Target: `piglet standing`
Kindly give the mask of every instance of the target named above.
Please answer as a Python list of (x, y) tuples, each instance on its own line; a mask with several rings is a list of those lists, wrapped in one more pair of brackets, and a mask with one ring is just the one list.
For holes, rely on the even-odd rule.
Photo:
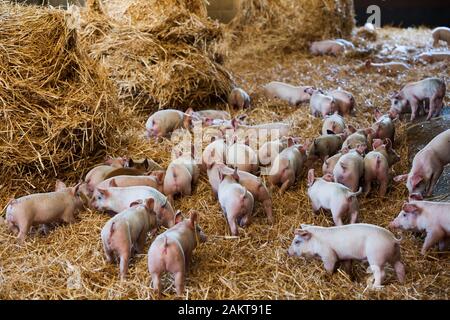
[[(373, 145), (374, 150), (370, 152), (365, 156), (364, 161), (364, 173), (365, 191), (367, 195), (370, 192), (372, 183), (374, 181), (378, 182), (380, 186), (379, 193), (380, 197), (384, 197), (386, 195), (389, 179), (389, 169), (395, 162), (400, 160), (400, 158), (392, 148), (391, 150), (392, 145), (391, 141), (387, 139), (385, 144), (379, 139), (375, 139)], [(388, 153), (388, 152), (394, 153), (392, 157)]]
[(140, 253), (143, 251), (148, 232), (151, 231), (155, 232), (157, 228), (156, 214), (153, 212), (154, 202), (154, 198), (148, 198), (144, 204), (142, 201), (132, 203), (130, 208), (126, 209), (110, 219), (101, 230), (101, 237), (107, 262), (112, 262), (114, 258), (119, 258), (120, 262), (120, 273), (121, 279), (125, 279), (128, 269), (129, 259), (136, 253)]
[(247, 145), (242, 143), (235, 143), (227, 148), (226, 155), (226, 163), (232, 167), (244, 171), (252, 173), (256, 173), (259, 167), (258, 156), (257, 152)]
[(153, 210), (156, 214), (158, 225), (163, 225), (166, 227), (171, 227), (174, 223), (174, 211), (170, 203), (162, 193), (152, 187), (142, 186), (135, 186), (133, 187), (109, 187), (104, 189), (98, 188), (95, 189), (91, 203), (91, 206), (96, 210), (109, 212), (116, 214), (129, 208), (132, 203), (144, 199), (152, 198), (155, 200)]
[(309, 101), (314, 90), (314, 88), (310, 86), (294, 86), (286, 83), (278, 82), (270, 82), (263, 87), (265, 95), (270, 98), (277, 98), (287, 102), (292, 105), (298, 105)]
[(331, 211), (335, 225), (343, 225), (343, 219), (350, 216), (350, 223), (355, 223), (357, 220), (359, 210), (359, 206), (357, 196), (361, 193), (361, 189), (355, 193), (350, 191), (350, 189), (338, 183), (332, 182), (332, 175), (327, 175), (322, 178), (315, 178), (314, 173), (314, 169), (310, 169), (308, 173), (308, 193), (314, 212), (318, 211), (322, 208)]
[(354, 149), (349, 151), (348, 149), (343, 149), (342, 152), (343, 154), (338, 161), (333, 171), (334, 180), (337, 182), (342, 184), (350, 189), (351, 191), (356, 192), (359, 188), (360, 180), (363, 176), (364, 172), (364, 164), (363, 155), (366, 148), (365, 145), (361, 145)]
[(450, 51), (440, 51), (436, 52), (426, 52), (422, 53), (416, 58), (417, 60), (429, 63), (433, 63), (443, 61), (450, 61)]
[(224, 174), (237, 176), (240, 184), (250, 192), (253, 196), (255, 200), (261, 202), (264, 208), (264, 210), (268, 218), (269, 223), (273, 223), (272, 204), (272, 200), (269, 191), (261, 179), (254, 175), (250, 173), (236, 169), (229, 168), (225, 164), (221, 163), (213, 163), (208, 166), (207, 174), (210, 184), (216, 196), (217, 196), (218, 188), (221, 181), (220, 178), (220, 173)]
[(351, 260), (368, 261), (371, 270), (374, 276), (374, 287), (380, 287), (384, 281), (385, 275), (384, 267), (388, 263), (392, 265), (396, 271), (397, 277), (400, 283), (404, 283), (405, 273), (405, 268), (401, 260), (400, 243), (391, 232), (383, 228), (369, 224), (350, 224), (348, 225), (329, 227), (323, 227), (308, 225), (302, 225), (302, 229), (296, 229), (294, 233), (295, 237), (287, 253), (291, 256), (298, 256), (313, 257), (318, 256), (322, 261), (327, 272), (330, 274), (334, 273), (336, 265), (339, 261), (346, 263), (347, 269), (351, 270)]
[(406, 180), (406, 185), (409, 191), (409, 194), (418, 193), (424, 195), (431, 196), (435, 186), (444, 169), (444, 166), (450, 163), (450, 128), (435, 137), (421, 150), (416, 154), (413, 160), (412, 167), (409, 173), (395, 177), (393, 180), (397, 182)]
[(375, 109), (375, 113), (374, 113), (376, 121), (372, 126), (373, 132), (373, 138), (384, 140), (385, 139), (390, 139), (392, 143), (394, 143), (395, 131), (395, 127), (393, 121), (393, 119), (387, 114), (383, 114), (377, 109)]
[(433, 47), (438, 47), (439, 45), (439, 41), (445, 41), (449, 47), (450, 43), (450, 28), (446, 27), (438, 27), (434, 29), (433, 29), (432, 33), (433, 43)]
[(322, 161), (326, 158), (334, 155), (339, 152), (342, 146), (345, 135), (341, 134), (333, 135), (335, 134), (330, 134), (326, 135), (320, 136), (314, 139), (312, 143), (310, 143), (308, 150), (308, 161), (315, 161), (319, 157)]
[(53, 192), (32, 194), (16, 199), (12, 199), (8, 204), (6, 210), (6, 220), (10, 231), (16, 234), (19, 241), (23, 243), (32, 226), (40, 225), (41, 224), (45, 225), (56, 222), (74, 223), (77, 212), (85, 206), (78, 192), (79, 185), (72, 187), (66, 187), (64, 183), (57, 181), (57, 191)]
[[(337, 109), (337, 111), (342, 115), (349, 115), (354, 111), (355, 105), (355, 100), (353, 96), (350, 92), (342, 90), (343, 89), (337, 89), (328, 93), (332, 98), (333, 96)], [(334, 133), (338, 133), (340, 132), (336, 132)]]
[(333, 171), (338, 161), (342, 155), (342, 153), (338, 153), (331, 157), (328, 157), (328, 156), (324, 158), (324, 162), (322, 168), (322, 173), (323, 175), (327, 175), (328, 174), (333, 175)]
[(239, 88), (234, 88), (229, 95), (228, 99), (228, 103), (231, 108), (246, 109), (250, 107), (250, 97), (243, 89)]
[(302, 170), (306, 160), (306, 148), (302, 145), (298, 144), (294, 144), (294, 140), (290, 137), (288, 140), (288, 148), (284, 149), (275, 159), (269, 173), (269, 181), (272, 186), (277, 185), (281, 185), (280, 193), (284, 193), (287, 189), (295, 183)]
[(349, 149), (354, 149), (363, 144), (369, 146), (370, 149), (374, 133), (374, 129), (370, 128), (356, 130), (353, 126), (349, 125), (348, 130), (351, 134), (347, 136), (345, 140), (342, 145), (342, 149), (348, 148)]
[(238, 224), (242, 227), (250, 225), (254, 204), (254, 199), (252, 194), (244, 187), (239, 182), (239, 176), (235, 171), (232, 175), (224, 174), (219, 171), (220, 183), (218, 189), (218, 198), (224, 215), (227, 220), (232, 236), (239, 236), (238, 228)]
[(320, 116), (324, 117), (327, 115), (332, 114), (339, 110), (335, 100), (332, 96), (324, 94), (319, 91), (315, 91), (312, 95), (310, 101), (310, 110), (312, 115), (318, 117)]
[(449, 239), (450, 235), (450, 203), (423, 201), (420, 194), (416, 194), (411, 196), (410, 197), (410, 201), (404, 204), (401, 211), (397, 217), (390, 223), (390, 227), (395, 228), (399, 228), (405, 230), (422, 231), (426, 231), (427, 234), (421, 252), (424, 256), (427, 250), (437, 243), (439, 244), (439, 249), (444, 251), (446, 243)]
[(392, 103), (391, 108), (389, 112), (390, 116), (394, 118), (398, 116), (399, 114), (407, 112), (411, 109), (411, 121), (413, 121), (417, 116), (420, 104), (425, 101), (429, 101), (429, 112), (427, 117), (427, 121), (436, 116), (440, 114), (443, 107), (443, 102), (446, 92), (446, 86), (444, 81), (438, 78), (428, 78), (423, 80), (407, 84), (399, 92), (395, 94), (391, 101)]
[(183, 295), (184, 291), (185, 276), (189, 270), (189, 266), (192, 254), (194, 250), (200, 242), (206, 242), (206, 237), (197, 223), (198, 215), (197, 211), (190, 211), (190, 219), (182, 219), (181, 212), (177, 212), (176, 224), (165, 232), (157, 236), (151, 245), (148, 252), (148, 269), (152, 278), (152, 287), (160, 296), (161, 288), (161, 277), (163, 273), (168, 272), (173, 274), (175, 278), (175, 286), (178, 296)]

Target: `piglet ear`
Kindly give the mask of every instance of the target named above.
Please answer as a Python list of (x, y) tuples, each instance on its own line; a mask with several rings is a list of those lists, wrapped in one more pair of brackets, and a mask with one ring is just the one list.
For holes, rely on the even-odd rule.
[(195, 225), (198, 219), (198, 212), (194, 210), (191, 210), (190, 213), (190, 222), (192, 227), (195, 227)]
[(129, 207), (132, 207), (137, 205), (141, 205), (143, 203), (142, 199), (138, 200), (137, 200), (130, 203)]
[(315, 174), (314, 169), (310, 169), (308, 172), (308, 186), (312, 186), (314, 182), (315, 178)]
[(294, 145), (294, 141), (292, 137), (289, 137), (287, 141), (288, 148), (289, 147), (290, 147)]
[(363, 155), (367, 148), (366, 144), (362, 144), (358, 145), (356, 149), (359, 154), (362, 155)]
[(405, 203), (402, 208), (403, 211), (410, 213), (414, 213), (418, 214), (421, 213), (422, 209), (417, 206), (417, 205), (409, 203)]
[(154, 175), (156, 179), (158, 184), (162, 184), (164, 181), (165, 176), (165, 172), (161, 170), (162, 171), (158, 171), (154, 173)]
[(376, 149), (383, 144), (383, 141), (380, 139), (374, 139), (372, 143), (372, 148), (375, 149)]
[(190, 115), (194, 113), (194, 111), (192, 107), (188, 108), (185, 112), (186, 114)]
[(422, 175), (417, 173), (415, 174), (411, 177), (411, 184), (413, 188), (414, 189), (423, 179), (423, 177), (421, 176)]
[(332, 174), (329, 173), (325, 175), (321, 178), (324, 180), (328, 182), (334, 182), (334, 178)]
[(111, 187), (118, 187), (117, 183), (116, 183), (115, 179), (111, 179), (109, 185)]
[(147, 210), (152, 211), (154, 210), (154, 206), (155, 202), (154, 198), (148, 198), (145, 203), (145, 208), (146, 206)]
[(218, 171), (219, 175), (219, 180), (222, 182), (224, 180), (225, 176), (222, 172), (221, 170)]
[(232, 175), (233, 179), (237, 180), (235, 181), (238, 182), (239, 182), (240, 178), (239, 177), (238, 170), (237, 166), (234, 170), (233, 174)]
[(301, 229), (296, 229), (294, 233), (295, 235), (299, 236), (304, 240), (309, 240), (311, 238), (312, 234), (308, 231)]
[(66, 188), (66, 184), (60, 180), (58, 180), (60, 179), (56, 180), (55, 189), (55, 191), (60, 191)]
[(182, 222), (183, 218), (182, 212), (179, 210), (175, 213), (174, 222), (175, 220), (175, 224), (177, 224), (181, 222)]

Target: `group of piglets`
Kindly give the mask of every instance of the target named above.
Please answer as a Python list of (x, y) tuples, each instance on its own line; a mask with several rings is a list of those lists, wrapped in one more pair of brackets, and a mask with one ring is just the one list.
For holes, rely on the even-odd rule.
[(159, 279), (163, 271), (174, 273), (177, 293), (183, 294), (184, 277), (192, 252), (200, 241), (206, 241), (206, 237), (197, 223), (198, 215), (197, 211), (191, 211), (189, 219), (184, 220), (180, 211), (175, 212), (171, 204), (163, 193), (165, 172), (162, 167), (152, 160), (136, 161), (122, 156), (122, 158), (107, 158), (104, 164), (96, 166), (86, 174), (84, 181), (72, 188), (57, 180), (55, 192), (34, 194), (11, 200), (6, 208), (6, 221), (11, 231), (18, 234), (19, 241), (24, 241), (32, 226), (45, 225), (60, 222), (71, 223), (75, 221), (77, 212), (87, 207), (113, 215), (101, 229), (101, 238), (107, 262), (119, 260), (121, 280), (126, 277), (130, 260), (134, 254), (142, 252), (149, 233), (154, 236), (160, 226), (169, 228), (154, 240), (149, 249), (149, 270), (152, 274), (153, 288), (159, 293), (161, 288)]

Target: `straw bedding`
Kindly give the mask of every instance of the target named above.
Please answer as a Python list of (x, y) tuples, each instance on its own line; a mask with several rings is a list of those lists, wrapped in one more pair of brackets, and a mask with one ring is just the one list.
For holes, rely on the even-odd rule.
[[(391, 268), (387, 268), (387, 277), (384, 289), (376, 291), (366, 288), (371, 275), (366, 273), (366, 264), (354, 263), (355, 280), (340, 270), (332, 276), (326, 274), (321, 262), (288, 257), (286, 251), (293, 237), (293, 230), (302, 223), (332, 226), (331, 215), (324, 213), (313, 215), (306, 191), (306, 182), (304, 177), (284, 195), (273, 193), (275, 224), (269, 227), (259, 204), (256, 207), (254, 223), (249, 227), (240, 231), (240, 239), (226, 237), (229, 233), (218, 203), (214, 198), (206, 177), (202, 176), (192, 196), (176, 200), (175, 208), (186, 212), (193, 207), (200, 212), (200, 224), (210, 240), (196, 249), (187, 279), (185, 298), (194, 299), (447, 299), (450, 278), (448, 253), (438, 253), (434, 248), (426, 258), (419, 254), (424, 237), (404, 232), (401, 247), (406, 270), (406, 284), (399, 284)], [(24, 246), (19, 246), (13, 236), (8, 233), (5, 226), (0, 225), (0, 299), (53, 299), (85, 298), (100, 299), (154, 299), (154, 294), (149, 288), (150, 276), (147, 270), (146, 253), (133, 258), (128, 279), (122, 283), (118, 276), (118, 266), (106, 263), (100, 241), (100, 230), (109, 217), (86, 209), (80, 216), (75, 224), (55, 227), (47, 236), (37, 233), (31, 235)], [(231, 55), (225, 66), (238, 79), (238, 83), (252, 95), (253, 108), (248, 111), (249, 122), (258, 123), (271, 121), (294, 120), (294, 134), (304, 139), (316, 137), (321, 129), (321, 120), (310, 116), (307, 105), (294, 108), (275, 100), (268, 100), (263, 97), (260, 89), (263, 84), (273, 80), (302, 84), (310, 84), (326, 89), (341, 86), (355, 95), (357, 106), (356, 116), (346, 120), (360, 128), (372, 123), (373, 107), (388, 110), (388, 95), (403, 83), (431, 76), (438, 76), (449, 81), (448, 66), (444, 63), (429, 65), (416, 65), (408, 72), (395, 76), (359, 72), (354, 69), (364, 61), (348, 57), (313, 57), (301, 52), (286, 54), (279, 53), (249, 56)], [(142, 138), (143, 126), (148, 114), (135, 112), (128, 114), (128, 123), (118, 124), (113, 138), (108, 140), (107, 151), (114, 156), (129, 155), (137, 158), (150, 157), (166, 166), (170, 162), (171, 140), (160, 143), (146, 141)], [(382, 29), (371, 58), (375, 60), (396, 58), (410, 62), (413, 54), (431, 47), (430, 29)], [(408, 193), (403, 185), (392, 184), (387, 197), (383, 199), (374, 194), (367, 198), (360, 197), (360, 220), (386, 227), (398, 212)], [(15, 175), (12, 183), (2, 170), (1, 207), (5, 206), (8, 199), (33, 192), (52, 190), (55, 176), (49, 175), (42, 180), (31, 174)], [(397, 141), (395, 147), (403, 159), (392, 168), (396, 174), (406, 172), (409, 167), (405, 132), (406, 124), (401, 122), (397, 124)], [(95, 161), (91, 161), (74, 171), (69, 169), (62, 177), (70, 183), (75, 183)], [(163, 280), (163, 298), (172, 300), (176, 296), (172, 279), (167, 275)], [(64, 103), (57, 107), (64, 109)]]

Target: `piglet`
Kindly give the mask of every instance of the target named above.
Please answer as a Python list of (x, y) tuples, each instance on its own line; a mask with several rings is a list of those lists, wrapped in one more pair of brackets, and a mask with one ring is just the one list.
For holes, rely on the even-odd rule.
[(166, 227), (171, 227), (174, 223), (174, 211), (170, 203), (162, 193), (152, 187), (142, 186), (136, 186), (132, 187), (111, 187), (103, 189), (99, 188), (96, 188), (92, 197), (91, 206), (96, 210), (109, 212), (116, 214), (129, 208), (132, 203), (143, 199), (154, 198), (154, 204), (153, 211), (156, 213), (158, 225), (163, 225)]
[(270, 82), (263, 87), (265, 95), (270, 98), (277, 98), (287, 102), (292, 105), (298, 105), (309, 101), (314, 90), (314, 88), (310, 86), (294, 86), (286, 83), (278, 82)]
[(344, 217), (350, 217), (350, 223), (355, 223), (357, 220), (359, 208), (357, 197), (361, 192), (361, 188), (355, 193), (350, 191), (350, 189), (338, 183), (332, 182), (332, 175), (327, 175), (322, 178), (315, 178), (314, 173), (314, 169), (310, 169), (308, 173), (308, 193), (314, 212), (318, 211), (322, 208), (331, 211), (335, 225), (342, 225)]
[(175, 279), (175, 287), (178, 295), (181, 296), (184, 292), (185, 277), (189, 270), (189, 266), (192, 254), (194, 250), (200, 242), (204, 242), (208, 240), (197, 223), (198, 215), (197, 211), (190, 211), (190, 219), (183, 219), (180, 211), (177, 214), (177, 223), (172, 227), (156, 237), (149, 249), (148, 254), (148, 269), (152, 278), (152, 288), (156, 291), (159, 297), (162, 288), (161, 281), (161, 277), (164, 272), (168, 272), (174, 275)]
[(225, 162), (226, 153), (227, 147), (227, 145), (224, 139), (217, 139), (213, 138), (211, 143), (206, 146), (202, 154), (202, 168), (206, 171), (208, 165), (214, 162)]
[(327, 94), (332, 97), (333, 97), (338, 111), (340, 115), (349, 115), (354, 111), (355, 105), (355, 100), (353, 96), (350, 92), (339, 89), (338, 89), (331, 91)]
[(126, 163), (127, 159), (126, 157), (120, 157), (114, 158), (110, 156), (106, 156), (104, 164), (105, 164), (112, 167), (119, 168), (124, 167)]
[(370, 192), (371, 188), (372, 182), (376, 181), (380, 184), (379, 194), (382, 198), (386, 195), (389, 179), (389, 168), (396, 162), (400, 160), (400, 158), (391, 147), (392, 147), (391, 141), (387, 138), (385, 144), (379, 139), (375, 139), (373, 145), (374, 150), (367, 154), (364, 159), (364, 178), (366, 195)]
[(283, 193), (296, 182), (298, 176), (300, 175), (306, 160), (306, 150), (305, 146), (298, 144), (294, 144), (294, 140), (290, 137), (288, 140), (288, 148), (284, 149), (275, 159), (271, 168), (268, 179), (272, 186), (281, 185), (280, 193)]
[(357, 130), (353, 126), (349, 125), (348, 130), (351, 134), (347, 136), (345, 140), (342, 145), (342, 149), (348, 148), (349, 149), (354, 149), (359, 145), (364, 144), (371, 148), (371, 145), (374, 134), (374, 132), (372, 128), (361, 129)]
[(393, 96), (391, 108), (389, 114), (394, 118), (403, 113), (408, 112), (410, 107), (411, 113), (411, 122), (415, 119), (418, 113), (419, 105), (424, 101), (429, 100), (429, 112), (427, 118), (429, 121), (433, 116), (437, 116), (440, 114), (443, 107), (443, 102), (446, 92), (446, 86), (443, 80), (436, 78), (428, 78), (423, 80), (407, 84), (397, 93)]
[(321, 116), (324, 117), (327, 115), (335, 113), (338, 109), (337, 103), (333, 97), (329, 95), (324, 94), (319, 91), (315, 91), (312, 95), (310, 101), (310, 108), (311, 114), (317, 117)]
[(327, 175), (328, 174), (333, 175), (333, 171), (336, 164), (342, 155), (342, 153), (338, 153), (330, 157), (326, 156), (324, 159), (324, 162), (322, 168), (322, 173), (323, 175)]
[(288, 144), (288, 138), (284, 137), (283, 138), (265, 142), (259, 149), (258, 152), (258, 158), (261, 165), (265, 166), (270, 165), (272, 164), (274, 160), (280, 152), (287, 148)]
[(438, 27), (432, 30), (433, 46), (434, 47), (438, 47), (439, 45), (439, 41), (443, 41), (447, 43), (447, 45), (450, 45), (450, 28), (446, 27)]
[(406, 180), (406, 185), (409, 191), (409, 194), (418, 193), (424, 195), (431, 196), (434, 188), (443, 171), (445, 165), (450, 164), (450, 128), (435, 137), (421, 150), (416, 154), (413, 160), (411, 169), (409, 173), (395, 177), (394, 181), (398, 182)]
[(116, 176), (103, 181), (96, 187), (103, 189), (110, 187), (119, 187), (142, 186), (147, 186), (152, 187), (156, 189), (161, 192), (163, 191), (164, 173), (159, 172), (155, 175), (143, 176), (128, 176), (126, 175)]
[(188, 129), (190, 125), (191, 117), (183, 112), (173, 109), (167, 109), (163, 110), (160, 110), (151, 115), (148, 119), (146, 123), (147, 138), (154, 137), (158, 138), (167, 136), (176, 129), (183, 128)]
[(322, 135), (343, 133), (346, 127), (345, 121), (343, 117), (338, 114), (338, 110), (332, 115), (326, 115), (324, 118), (322, 128)]
[(450, 203), (425, 201), (419, 201), (423, 199), (420, 194), (410, 195), (410, 202), (405, 202), (400, 213), (390, 224), (390, 228), (397, 228), (405, 230), (422, 231), (426, 231), (427, 234), (421, 252), (424, 256), (427, 250), (437, 243), (439, 243), (439, 249), (444, 251), (446, 243), (450, 236)]
[(242, 143), (235, 143), (227, 148), (226, 155), (226, 163), (230, 166), (246, 172), (254, 173), (258, 171), (259, 165), (257, 152), (247, 145)]
[(191, 108), (189, 108), (184, 112), (187, 114), (191, 116), (193, 121), (194, 120), (199, 120), (212, 119), (227, 120), (231, 119), (231, 115), (227, 111), (219, 110), (203, 110), (195, 111)]
[(124, 165), (125, 168), (133, 168), (138, 170), (147, 171), (152, 171), (163, 170), (163, 167), (159, 164), (153, 160), (151, 159), (146, 158), (142, 160), (133, 160), (132, 158), (128, 158)]
[(356, 148), (350, 151), (346, 148), (342, 150), (343, 155), (339, 159), (334, 168), (333, 173), (334, 178), (336, 182), (340, 183), (347, 187), (352, 191), (355, 192), (359, 189), (360, 181), (364, 174), (364, 164), (363, 155), (366, 148), (365, 145), (361, 145)]
[(55, 222), (73, 223), (77, 214), (84, 206), (83, 202), (78, 191), (79, 185), (67, 188), (64, 183), (57, 181), (57, 192), (31, 194), (17, 199), (12, 199), (8, 204), (6, 210), (6, 221), (10, 231), (16, 234), (19, 241), (23, 243), (32, 226), (40, 225), (41, 224), (46, 225)]
[(345, 262), (348, 269), (351, 267), (351, 260), (367, 260), (374, 275), (374, 287), (380, 287), (384, 281), (385, 275), (384, 268), (387, 262), (392, 265), (396, 271), (397, 277), (400, 283), (404, 283), (405, 273), (405, 267), (401, 261), (400, 240), (396, 239), (391, 232), (383, 228), (369, 224), (350, 224), (348, 225), (329, 227), (323, 227), (307, 225), (302, 225), (302, 229), (296, 229), (294, 233), (295, 237), (287, 253), (291, 256), (298, 256), (313, 257), (318, 256), (323, 262), (326, 270), (330, 275), (335, 271), (336, 263), (340, 261)]
[(171, 162), (168, 167), (164, 179), (164, 194), (168, 196), (170, 202), (173, 203), (173, 199), (175, 195), (179, 194), (182, 196), (191, 195), (193, 186), (197, 183), (200, 173), (199, 168), (196, 163), (192, 156), (194, 154), (193, 151), (190, 155), (189, 153), (185, 154), (179, 153), (178, 155), (179, 157)]
[(395, 126), (393, 122), (393, 119), (389, 116), (391, 115), (381, 113), (378, 109), (375, 109), (375, 116), (376, 122), (372, 125), (373, 133), (373, 138), (384, 140), (385, 139), (390, 139), (392, 143), (394, 143), (395, 131)]
[(220, 182), (220, 173), (228, 175), (233, 175), (238, 177), (238, 182), (252, 194), (255, 200), (260, 202), (263, 206), (268, 219), (269, 223), (273, 223), (272, 204), (272, 200), (269, 191), (266, 186), (261, 179), (254, 175), (250, 173), (236, 169), (229, 168), (225, 164), (217, 162), (219, 163), (213, 163), (208, 166), (207, 174), (211, 186), (216, 196), (217, 196), (219, 186)]
[(345, 51), (345, 45), (338, 41), (334, 40), (324, 40), (322, 41), (316, 41), (311, 44), (310, 49), (311, 54), (316, 55), (332, 55), (337, 56), (343, 54)]
[(317, 137), (313, 141), (309, 146), (308, 151), (308, 161), (315, 161), (319, 157), (322, 161), (326, 158), (334, 155), (338, 153), (341, 148), (343, 143), (343, 139), (344, 135), (342, 134), (335, 135), (330, 133), (329, 135), (325, 135)]
[(250, 107), (250, 97), (243, 89), (239, 88), (234, 88), (230, 93), (228, 99), (228, 103), (231, 108), (246, 109)]
[(136, 202), (132, 203), (130, 208), (126, 209), (110, 219), (101, 230), (101, 238), (106, 258), (109, 263), (118, 257), (120, 261), (120, 275), (121, 279), (125, 279), (128, 271), (128, 266), (130, 258), (136, 253), (140, 253), (143, 251), (148, 232), (151, 231), (156, 232), (157, 226), (156, 216), (153, 211), (154, 203), (154, 198), (148, 198), (145, 203), (141, 202)]
[(232, 236), (239, 236), (238, 224), (242, 227), (250, 225), (254, 204), (254, 197), (248, 190), (239, 183), (239, 176), (235, 171), (231, 175), (223, 173), (219, 170), (219, 180), (221, 181), (218, 188), (218, 198), (224, 215), (227, 220)]

